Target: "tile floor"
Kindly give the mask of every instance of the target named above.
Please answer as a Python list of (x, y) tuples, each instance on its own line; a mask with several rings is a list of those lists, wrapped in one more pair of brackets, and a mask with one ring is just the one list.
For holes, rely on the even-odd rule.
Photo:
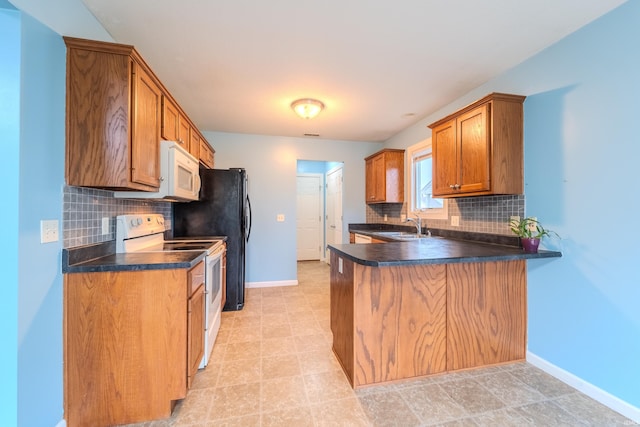
[(437, 376), (391, 385), (384, 385), (353, 391), (331, 351), (331, 335), (329, 327), (329, 267), (319, 262), (302, 262), (298, 264), (299, 286), (247, 290), (245, 308), (237, 312), (224, 312), (220, 331), (209, 366), (198, 373), (186, 399), (178, 404), (171, 418), (147, 423), (135, 424), (140, 427), (190, 426), (194, 427), (233, 426), (432, 426), (628, 426), (634, 423), (529, 364), (519, 363)]

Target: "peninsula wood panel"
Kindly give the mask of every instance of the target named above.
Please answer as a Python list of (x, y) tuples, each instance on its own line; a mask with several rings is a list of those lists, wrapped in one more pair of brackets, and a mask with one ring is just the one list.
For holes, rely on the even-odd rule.
[(143, 272), (113, 272), (64, 274), (64, 395), (65, 417), (68, 427), (118, 425), (168, 417), (172, 409), (172, 401), (186, 397), (187, 339), (187, 291), (186, 270), (147, 270)]
[(442, 265), (422, 265), (372, 268), (356, 264), (354, 269), (355, 335), (355, 373), (354, 386), (358, 386), (426, 375), (444, 371), (446, 367), (446, 267)]
[(447, 371), (494, 364), (525, 359), (526, 344), (526, 261), (520, 261), (448, 264), (447, 269), (448, 284), (447, 297)]
[(330, 262), (332, 267), (330, 271), (330, 310), (331, 328), (333, 336), (333, 350), (342, 366), (351, 383), (352, 387), (354, 386), (354, 353), (353, 349), (354, 337), (354, 292), (353, 279), (354, 263), (342, 257), (342, 273), (340, 273), (338, 267), (340, 258), (335, 252), (331, 251), (330, 256)]

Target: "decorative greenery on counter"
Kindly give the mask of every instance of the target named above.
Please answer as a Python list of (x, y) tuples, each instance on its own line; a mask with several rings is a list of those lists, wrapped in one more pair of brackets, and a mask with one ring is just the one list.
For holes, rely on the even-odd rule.
[(545, 229), (539, 221), (534, 217), (527, 217), (522, 219), (512, 219), (510, 222), (510, 228), (513, 233), (522, 238), (541, 238), (544, 236), (551, 236), (552, 234), (559, 237), (554, 231)]
[(554, 235), (560, 237), (557, 233), (551, 230), (545, 229), (539, 221), (534, 217), (527, 217), (522, 219), (511, 219), (509, 223), (510, 228), (513, 233), (520, 237), (523, 248), (526, 252), (537, 252), (541, 237)]

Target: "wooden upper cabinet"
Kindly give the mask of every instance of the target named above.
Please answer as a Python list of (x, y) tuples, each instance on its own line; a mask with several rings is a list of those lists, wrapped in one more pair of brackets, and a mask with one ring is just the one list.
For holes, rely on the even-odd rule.
[(189, 122), (186, 117), (181, 113), (179, 117), (178, 132), (178, 137), (176, 141), (186, 150), (189, 151), (190, 147), (190, 142), (191, 126)]
[(179, 118), (180, 114), (178, 108), (167, 95), (163, 95), (162, 100), (162, 130), (161, 134), (163, 139), (169, 141), (178, 141)]
[(151, 76), (134, 60), (133, 65), (134, 74), (133, 83), (134, 115), (132, 121), (131, 168), (131, 180), (136, 183), (148, 185), (155, 188), (159, 186), (160, 169), (159, 164), (159, 149), (161, 117), (161, 92)]
[(510, 194), (522, 194), (524, 189), (523, 130), (523, 108), (524, 96), (494, 93), (428, 126), (432, 129), (433, 164), (433, 196), (445, 197)]
[(124, 190), (156, 191), (159, 186), (159, 157), (161, 93), (157, 82), (142, 59), (132, 46), (90, 41), (64, 37), (67, 48), (66, 145), (65, 177), (68, 185)]
[(200, 145), (200, 136), (197, 130), (198, 129), (196, 129), (192, 127), (190, 131), (189, 146), (189, 152), (197, 159), (199, 159)]
[(214, 160), (215, 152), (204, 138), (200, 138), (200, 146), (199, 155), (200, 163), (207, 168), (212, 169), (214, 168)]
[(366, 197), (366, 203), (402, 203), (404, 200), (404, 150), (394, 149), (385, 149), (365, 158)]

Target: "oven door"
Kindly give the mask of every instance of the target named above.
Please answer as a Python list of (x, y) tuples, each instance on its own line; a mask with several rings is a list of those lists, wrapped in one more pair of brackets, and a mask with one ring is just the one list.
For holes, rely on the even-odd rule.
[(205, 353), (200, 368), (207, 366), (220, 326), (222, 306), (222, 277), (223, 271), (222, 260), (225, 246), (223, 245), (215, 249), (213, 253), (207, 255), (206, 259), (205, 282), (205, 296), (206, 300), (205, 309)]

